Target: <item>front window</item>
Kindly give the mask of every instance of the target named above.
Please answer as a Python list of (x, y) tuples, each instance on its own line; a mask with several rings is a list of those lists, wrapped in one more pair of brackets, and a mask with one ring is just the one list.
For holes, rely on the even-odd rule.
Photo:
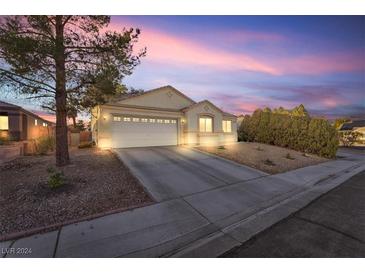
[(35, 126), (39, 125), (38, 124), (38, 120), (36, 118), (34, 121)]
[(212, 132), (212, 118), (210, 117), (200, 117), (199, 120), (199, 131), (202, 132)]
[(222, 123), (223, 132), (228, 133), (232, 132), (232, 122), (229, 120), (223, 120)]
[(8, 116), (0, 116), (0, 130), (7, 130), (9, 129), (8, 120)]

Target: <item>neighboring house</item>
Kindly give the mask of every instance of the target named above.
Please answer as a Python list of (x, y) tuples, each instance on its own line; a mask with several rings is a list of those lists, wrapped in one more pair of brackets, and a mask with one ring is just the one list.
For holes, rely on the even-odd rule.
[(0, 137), (7, 138), (14, 141), (20, 141), (34, 139), (49, 133), (50, 129), (49, 127), (54, 125), (53, 123), (46, 120), (33, 113), (30, 112), (24, 109), (19, 106), (4, 102), (0, 100)]
[(112, 101), (106, 104), (98, 106), (93, 109), (91, 122), (93, 139), (96, 143), (98, 147), (110, 147), (114, 148), (135, 147), (177, 145), (186, 144), (190, 145), (203, 144), (213, 145), (233, 142), (237, 142), (237, 119), (234, 115), (224, 112), (212, 103), (206, 100), (197, 103), (176, 89), (170, 86), (166, 86), (145, 92), (140, 94), (130, 95)]
[(349, 122), (343, 124), (339, 130), (340, 131), (354, 131), (359, 132), (363, 135), (358, 139), (361, 141), (365, 141), (365, 120), (357, 120)]

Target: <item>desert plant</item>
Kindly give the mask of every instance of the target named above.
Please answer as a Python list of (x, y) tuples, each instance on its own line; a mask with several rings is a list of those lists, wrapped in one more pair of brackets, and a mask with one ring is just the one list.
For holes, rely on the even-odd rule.
[(64, 185), (64, 182), (65, 180), (63, 172), (58, 171), (51, 167), (52, 168), (48, 168), (47, 171), (49, 173), (49, 177), (47, 182), (49, 187), (52, 189), (55, 189), (60, 187)]
[(269, 159), (266, 159), (264, 162), (265, 165), (274, 166), (275, 166), (275, 163)]
[(42, 136), (44, 137), (39, 137), (39, 138), (35, 140), (35, 150), (36, 154), (42, 155), (46, 155), (49, 151), (54, 151), (55, 147), (55, 139), (54, 137), (46, 136)]
[(290, 155), (290, 153), (287, 153), (285, 157), (286, 158), (290, 160), (294, 160), (295, 158)]

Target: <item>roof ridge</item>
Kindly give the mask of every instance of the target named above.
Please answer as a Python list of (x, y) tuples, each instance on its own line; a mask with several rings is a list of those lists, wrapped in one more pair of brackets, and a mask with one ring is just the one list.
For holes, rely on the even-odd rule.
[(0, 103), (3, 103), (14, 107), (21, 108), (20, 106), (14, 104), (4, 101), (0, 100)]
[(195, 104), (196, 102), (192, 99), (174, 87), (170, 85), (166, 85), (164, 86), (163, 86), (152, 89), (139, 93), (133, 94), (129, 94), (129, 97), (127, 92), (125, 95), (127, 97), (123, 98), (118, 99), (116, 97), (114, 102), (116, 101), (120, 101), (125, 100), (136, 97), (145, 95), (165, 88), (170, 88), (176, 92), (180, 95), (187, 99), (193, 103)]
[(226, 112), (217, 106), (209, 100), (208, 99), (204, 99), (204, 100), (198, 102), (190, 106), (186, 107), (182, 109), (181, 110), (181, 111), (185, 111), (192, 108), (196, 107), (196, 106), (205, 102), (209, 103), (210, 104), (217, 109), (222, 113), (228, 115), (230, 115), (235, 117), (237, 116), (228, 112)]
[(18, 109), (16, 110), (24, 111), (24, 112), (34, 116), (38, 119), (45, 121), (49, 123), (56, 124), (53, 122), (43, 118), (37, 114), (33, 112), (34, 110), (32, 111), (24, 108), (18, 105), (17, 105), (0, 100), (0, 103), (4, 103), (10, 106), (11, 107)]

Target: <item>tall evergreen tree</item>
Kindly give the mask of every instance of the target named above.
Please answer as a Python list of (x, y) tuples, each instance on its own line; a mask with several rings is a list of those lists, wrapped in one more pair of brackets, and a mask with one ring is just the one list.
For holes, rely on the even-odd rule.
[(133, 48), (140, 33), (138, 29), (124, 29), (120, 31), (107, 31), (106, 28), (110, 22), (110, 16), (10, 16), (2, 18), (0, 24), (0, 84), (12, 85), (18, 92), (30, 94), (32, 98), (41, 98), (47, 101), (49, 105), (54, 104), (56, 116), (56, 162), (58, 166), (69, 164), (69, 157), (67, 139), (67, 114), (82, 107), (89, 107), (105, 101), (106, 95), (113, 95), (118, 91), (117, 87), (125, 75), (131, 74), (135, 66), (139, 64), (140, 58), (145, 55), (145, 49), (135, 54)]

